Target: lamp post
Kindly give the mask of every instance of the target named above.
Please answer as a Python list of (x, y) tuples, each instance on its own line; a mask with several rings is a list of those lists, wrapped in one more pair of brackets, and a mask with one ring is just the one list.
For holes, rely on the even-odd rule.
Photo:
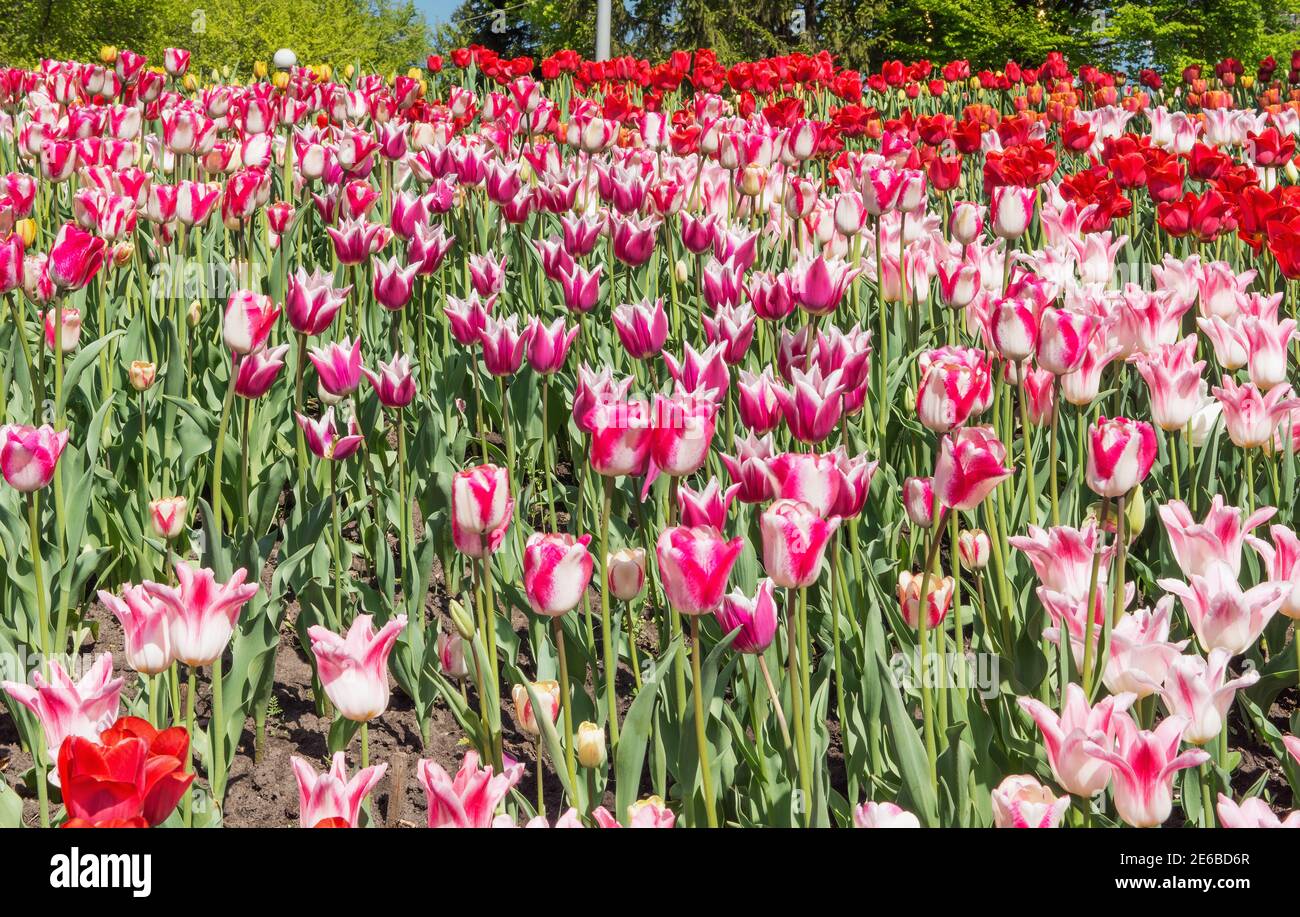
[(597, 7), (596, 30), (596, 51), (595, 56), (598, 61), (608, 60), (610, 55), (611, 5), (611, 0), (598, 0)]

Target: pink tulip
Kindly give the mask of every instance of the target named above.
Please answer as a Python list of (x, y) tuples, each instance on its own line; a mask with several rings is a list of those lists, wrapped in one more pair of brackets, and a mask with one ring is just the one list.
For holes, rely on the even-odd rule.
[(340, 436), (335, 424), (334, 407), (329, 407), (321, 418), (313, 419), (295, 411), (295, 417), (304, 434), (307, 446), (320, 459), (336, 461), (343, 461), (350, 457), (363, 445), (364, 441), (355, 417), (349, 417), (346, 434)]
[(770, 467), (772, 452), (771, 437), (757, 438), (751, 433), (747, 439), (735, 438), (735, 456), (723, 455), (719, 456), (733, 483), (741, 486), (736, 495), (743, 503), (754, 504), (766, 502), (774, 496), (778, 482)]
[(990, 560), (991, 552), (991, 542), (988, 534), (979, 529), (970, 530), (962, 529), (958, 537), (958, 553), (963, 566), (971, 570), (980, 570), (985, 568)]
[(715, 528), (677, 526), (663, 530), (657, 541), (656, 552), (663, 591), (670, 605), (680, 613), (690, 615), (710, 613), (721, 603), (729, 574), (745, 543), (740, 537), (727, 542)]
[(1253, 316), (1241, 318), (1240, 328), (1247, 342), (1248, 361), (1247, 365), (1250, 381), (1265, 392), (1285, 382), (1287, 377), (1288, 352), (1291, 344), (1297, 337), (1295, 319), (1286, 319), (1281, 321), (1260, 319)]
[(955, 309), (963, 309), (973, 301), (981, 289), (981, 276), (979, 266), (954, 259), (938, 262), (936, 266), (936, 274), (939, 284), (940, 297), (945, 306)]
[(562, 704), (560, 684), (553, 680), (533, 682), (529, 685), (515, 684), (512, 689), (515, 720), (521, 732), (535, 738), (541, 736), (541, 730), (529, 692), (529, 686), (543, 705), (542, 712), (550, 724), (554, 725)]
[(234, 388), (236, 394), (247, 399), (258, 399), (267, 393), (285, 364), (284, 359), (288, 352), (288, 344), (272, 348), (260, 350), (243, 357), (236, 357)]
[(448, 677), (459, 681), (467, 677), (469, 673), (467, 662), (467, 652), (472, 652), (464, 639), (455, 633), (440, 633), (436, 641), (435, 648), (438, 656), (440, 671)]
[(593, 557), (587, 552), (592, 537), (586, 534), (578, 538), (568, 534), (545, 534), (536, 532), (528, 537), (523, 560), (523, 585), (530, 605), (534, 613), (551, 617), (562, 615), (576, 607), (588, 587), (593, 572)]
[(832, 452), (839, 479), (836, 498), (830, 509), (830, 515), (843, 519), (855, 518), (862, 512), (869, 494), (871, 483), (879, 465), (879, 461), (869, 461), (864, 453), (850, 457), (841, 445)]
[(1069, 796), (1057, 797), (1031, 775), (1012, 775), (1005, 778), (992, 792), (992, 802), (994, 825), (998, 828), (1057, 828), (1070, 803)]
[(188, 50), (176, 48), (167, 48), (164, 52), (164, 67), (169, 75), (173, 77), (182, 77), (188, 69), (191, 55)]
[(861, 272), (860, 268), (854, 267), (845, 261), (829, 261), (822, 255), (809, 259), (800, 259), (791, 270), (791, 292), (796, 304), (812, 315), (826, 315), (838, 308), (847, 290)]
[(330, 769), (318, 774), (311, 764), (301, 757), (291, 755), (291, 766), (298, 785), (300, 810), (299, 825), (304, 828), (318, 827), (325, 823), (340, 821), (353, 828), (358, 827), (361, 807), (364, 800), (385, 775), (388, 764), (381, 764), (363, 769), (350, 779), (348, 778), (345, 752), (339, 751), (332, 756)]
[(166, 607), (169, 615), (168, 625), (172, 654), (176, 660), (193, 667), (210, 665), (222, 654), (233, 632), (235, 623), (242, 608), (257, 593), (259, 586), (255, 583), (245, 584), (247, 570), (238, 568), (225, 584), (217, 584), (213, 570), (205, 568), (196, 569), (183, 561), (175, 565), (178, 587), (151, 582), (142, 584), (149, 595)]
[(19, 492), (30, 493), (46, 487), (52, 480), (61, 454), (67, 444), (70, 434), (68, 430), (57, 432), (49, 425), (36, 428), (14, 424), (0, 426), (0, 471), (7, 483)]
[(1284, 746), (1297, 763), (1300, 764), (1300, 736), (1287, 736), (1283, 738)]
[(543, 375), (554, 374), (563, 368), (569, 350), (579, 333), (580, 327), (576, 325), (567, 329), (563, 317), (558, 317), (547, 327), (539, 317), (533, 317), (525, 334), (528, 340), (526, 357), (534, 372)]
[(99, 600), (117, 618), (123, 629), (125, 657), (131, 668), (143, 674), (152, 675), (166, 670), (172, 662), (168, 625), (168, 607), (149, 594), (143, 586), (125, 583), (120, 597), (103, 590), (98, 591)]
[(1109, 419), (1102, 416), (1089, 427), (1089, 443), (1086, 472), (1087, 485), (1098, 495), (1109, 498), (1122, 497), (1144, 480), (1149, 473), (1156, 457), (1157, 445), (1154, 430), (1150, 424), (1121, 417)]
[(226, 306), (222, 330), (225, 344), (234, 353), (245, 356), (264, 347), (280, 310), (268, 296), (245, 290), (240, 290), (231, 295)]
[(1291, 588), (1279, 610), (1285, 616), (1300, 620), (1300, 539), (1291, 529), (1281, 525), (1275, 525), (1270, 528), (1272, 544), (1250, 535), (1245, 538), (1264, 562), (1268, 580), (1276, 582), (1289, 583)]
[[(605, 476), (642, 475), (648, 466), (654, 433), (650, 408), (643, 400), (602, 402), (594, 404), (586, 414), (583, 421), (589, 427), (591, 448), (590, 458), (593, 470)], [(575, 398), (575, 418), (578, 405)]]
[(361, 371), (375, 390), (380, 403), (386, 408), (400, 409), (409, 405), (415, 396), (416, 389), (409, 358), (400, 354), (394, 354), (393, 359), (387, 363), (380, 361), (378, 374), (362, 366)]
[(1015, 297), (1008, 297), (1000, 300), (994, 305), (989, 324), (989, 331), (996, 349), (1004, 359), (1014, 363), (1023, 362), (1034, 354), (1039, 338), (1039, 318), (1033, 305)]
[(689, 527), (702, 526), (710, 526), (721, 530), (725, 528), (727, 516), (730, 506), (741, 486), (734, 484), (723, 490), (716, 477), (711, 477), (702, 491), (696, 491), (684, 483), (678, 487), (678, 504), (682, 524)]
[(790, 388), (776, 387), (775, 392), (791, 434), (801, 443), (818, 444), (829, 436), (842, 417), (844, 388), (841, 371), (836, 370), (824, 376), (819, 366), (814, 366), (807, 372), (792, 368)]
[(1290, 811), (1283, 820), (1262, 798), (1256, 797), (1246, 798), (1239, 806), (1229, 797), (1220, 792), (1216, 808), (1221, 827), (1233, 829), (1244, 828), (1293, 828), (1300, 829), (1300, 809)]
[(1073, 372), (1081, 366), (1085, 359), (1093, 338), (1099, 330), (1099, 323), (1093, 316), (1047, 307), (1039, 317), (1039, 330), (1036, 354), (1036, 361), (1040, 367), (1057, 376)]
[(308, 356), (317, 371), (321, 389), (335, 400), (349, 396), (359, 387), (361, 376), (361, 338), (354, 340), (345, 336), (340, 341), (309, 349)]
[(744, 288), (750, 303), (758, 317), (770, 321), (779, 321), (791, 313), (796, 306), (791, 287), (791, 281), (788, 274), (773, 275), (769, 273), (753, 272)]
[[(955, 585), (952, 577), (939, 577), (931, 576), (926, 586), (926, 619), (928, 628), (937, 628), (946, 617), (950, 610)], [(919, 626), (919, 613), (924, 575), (903, 571), (898, 574), (896, 592), (900, 605), (900, 610), (906, 624), (914, 629)]]
[(392, 237), (392, 231), (382, 224), (372, 223), (363, 218), (344, 218), (337, 227), (327, 225), (326, 230), (332, 241), (335, 254), (340, 264), (352, 266), (363, 264), (384, 247)]
[(809, 505), (815, 513), (823, 518), (831, 516), (839, 500), (839, 492), (844, 480), (839, 471), (836, 453), (784, 453), (767, 461), (768, 471), (776, 481), (776, 493), (782, 500), (800, 502)]
[(932, 487), (932, 479), (927, 477), (909, 477), (904, 481), (903, 492), (904, 509), (912, 525), (926, 530), (934, 524), (938, 501)]
[(778, 623), (777, 609), (773, 594), (774, 584), (770, 577), (759, 581), (756, 593), (752, 599), (737, 590), (726, 595), (714, 614), (724, 637), (733, 631), (739, 629), (730, 646), (734, 651), (744, 654), (761, 654), (770, 646), (776, 634)]
[(1056, 782), (1070, 794), (1088, 798), (1100, 793), (1110, 781), (1110, 769), (1107, 764), (1086, 752), (1085, 746), (1091, 744), (1103, 749), (1111, 748), (1118, 728), (1117, 719), (1137, 700), (1134, 694), (1122, 694), (1105, 697), (1090, 707), (1082, 688), (1076, 682), (1066, 686), (1066, 698), (1060, 716), (1035, 698), (1019, 697), (1018, 706), (1033, 718), (1043, 736), (1049, 764)]
[(855, 807), (853, 814), (854, 828), (921, 828), (917, 816), (890, 802), (878, 803), (869, 801)]
[(461, 346), (478, 346), (480, 337), (496, 301), (495, 295), (482, 300), (476, 291), (471, 290), (470, 294), (464, 301), (449, 296), (443, 310), (453, 337)]
[(502, 320), (498, 320), (490, 316), (485, 320), (483, 328), (480, 332), (480, 340), (483, 350), (483, 365), (491, 375), (501, 377), (512, 375), (518, 372), (521, 367), (530, 337), (529, 328), (525, 327), (521, 333), (518, 327), (518, 316), (512, 315)]
[(426, 277), (435, 274), (453, 247), (455, 236), (449, 237), (441, 224), (432, 227), (425, 224), (416, 224), (409, 242), (407, 252), (407, 265), (416, 268), (417, 275)]
[(1215, 359), (1225, 371), (1232, 372), (1247, 365), (1249, 357), (1249, 343), (1238, 323), (1230, 322), (1216, 316), (1209, 318), (1197, 318), (1197, 326), (1209, 341), (1213, 348)]
[(1151, 352), (1136, 354), (1132, 360), (1148, 386), (1152, 420), (1163, 430), (1170, 432), (1180, 431), (1187, 426), (1202, 400), (1204, 361), (1194, 361), (1197, 341), (1195, 335), (1190, 335), (1176, 344), (1162, 345)]
[(1216, 649), (1209, 654), (1208, 660), (1196, 655), (1179, 656), (1170, 666), (1169, 679), (1161, 695), (1169, 712), (1186, 720), (1188, 725), (1183, 739), (1195, 745), (1205, 745), (1219, 735), (1226, 722), (1227, 714), (1237, 691), (1255, 684), (1261, 677), (1258, 671), (1251, 669), (1234, 679), (1225, 681), (1230, 657), (1226, 650)]
[(1189, 641), (1169, 642), (1173, 600), (1172, 596), (1164, 596), (1153, 611), (1145, 609), (1121, 615), (1112, 630), (1108, 659), (1103, 674), (1103, 682), (1112, 693), (1131, 693), (1140, 698), (1159, 692), (1164, 686), (1171, 667), (1179, 657)]
[[(1100, 546), (1101, 532), (1093, 521), (1081, 529), (1064, 526), (1056, 526), (1045, 530), (1033, 525), (1028, 528), (1029, 536), (1013, 536), (1007, 540), (1012, 546), (1026, 554), (1040, 583), (1048, 589), (1066, 596), (1073, 601), (1084, 602), (1090, 590), (1090, 577), (1094, 553)], [(1099, 569), (1098, 591), (1103, 593), (1110, 559), (1114, 552), (1114, 544), (1104, 547)]]
[(1077, 406), (1088, 406), (1096, 399), (1099, 393), (1102, 372), (1108, 364), (1123, 353), (1123, 348), (1115, 344), (1105, 333), (1098, 333), (1093, 338), (1078, 369), (1060, 377), (1062, 395), (1066, 401)]
[(402, 309), (410, 302), (414, 287), (414, 280), (422, 265), (418, 262), (404, 266), (396, 255), (385, 261), (376, 259), (373, 264), (373, 283), (372, 287), (375, 300), (386, 309), (393, 311)]
[(1003, 464), (1006, 457), (1006, 449), (989, 427), (967, 427), (943, 437), (932, 481), (935, 495), (941, 504), (949, 509), (969, 511), (978, 506), (994, 487), (1011, 476), (1012, 470)]
[[(675, 823), (675, 814), (667, 808), (659, 797), (652, 796), (635, 802), (627, 808), (627, 827), (639, 829), (646, 828), (673, 828)], [(601, 806), (592, 811), (592, 816), (600, 828), (621, 828), (620, 824), (605, 807)]]
[(757, 319), (752, 307), (747, 304), (716, 306), (714, 316), (703, 315), (702, 319), (705, 329), (706, 340), (710, 343), (722, 344), (723, 349), (723, 358), (730, 365), (736, 365), (744, 361), (745, 356), (753, 340)]
[(825, 550), (841, 521), (838, 517), (823, 519), (812, 505), (795, 500), (782, 498), (773, 503), (760, 517), (764, 568), (776, 584), (784, 588), (803, 588), (814, 583), (820, 574)]
[(715, 432), (717, 407), (712, 400), (676, 394), (672, 399), (656, 394), (652, 408), (651, 425), (652, 433), (650, 455), (652, 474), (662, 473), (677, 477), (695, 472), (703, 465)]
[(638, 267), (648, 261), (654, 249), (656, 235), (661, 221), (655, 217), (644, 218), (611, 216), (610, 225), (613, 252), (616, 258), (631, 267)]
[(184, 496), (167, 497), (149, 501), (150, 522), (156, 536), (169, 540), (176, 538), (182, 530), (186, 520), (188, 501)]
[(341, 636), (319, 625), (310, 627), (308, 631), (319, 677), (330, 700), (342, 716), (352, 721), (364, 723), (382, 714), (387, 709), (390, 693), (387, 667), (388, 659), (397, 639), (407, 622), (406, 616), (400, 614), (391, 619), (377, 632), (371, 627), (372, 615), (359, 614), (353, 620), (345, 636)]
[(511, 789), (523, 777), (524, 765), (516, 763), (506, 767), (502, 774), (495, 774), (491, 765), (480, 767), (478, 753), (472, 750), (467, 752), (455, 779), (451, 778), (441, 766), (427, 759), (420, 759), (417, 775), (425, 790), (428, 812), (428, 826), (432, 828), (491, 828), (496, 811)]
[(994, 235), (1003, 239), (1018, 239), (1026, 232), (1033, 219), (1035, 201), (1037, 193), (1036, 189), (1010, 186), (999, 186), (991, 191), (991, 225)]
[(453, 477), (451, 491), (453, 533), (460, 545), (459, 533), (472, 536), (487, 535), (498, 543), (511, 519), (513, 504), (507, 469), (491, 464), (484, 464), (458, 473)]
[[(82, 318), (80, 310), (66, 305), (63, 309), (48, 308), (44, 315), (44, 326), (46, 346), (52, 351), (67, 353), (77, 349), (82, 329)], [(60, 311), (62, 324), (56, 334), (56, 324)]]
[(1140, 730), (1128, 714), (1119, 714), (1116, 718), (1115, 744), (1113, 750), (1091, 741), (1084, 744), (1085, 753), (1111, 766), (1114, 779), (1114, 802), (1120, 818), (1133, 827), (1156, 827), (1168, 820), (1172, 807), (1173, 777), (1178, 770), (1199, 766), (1211, 757), (1200, 748), (1177, 754), (1187, 723), (1179, 716), (1166, 717), (1153, 731)]
[(916, 400), (916, 411), (923, 426), (937, 433), (946, 433), (963, 424), (981, 406), (983, 395), (990, 385), (987, 364), (973, 364), (941, 357), (926, 360)]
[(663, 357), (672, 378), (683, 392), (702, 395), (710, 391), (714, 400), (721, 403), (729, 388), (730, 372), (720, 345), (712, 344), (698, 352), (688, 342), (684, 347), (684, 353), (680, 362), (667, 352)]
[(61, 663), (55, 659), (49, 662), (49, 682), (37, 671), (31, 675), (33, 686), (7, 680), (0, 684), (13, 700), (30, 710), (40, 723), (46, 742), (47, 764), (51, 764), (57, 759), (65, 739), (71, 736), (98, 741), (100, 733), (117, 721), (120, 695), (124, 680), (112, 677), (112, 654), (105, 652), (97, 657), (92, 665), (79, 681), (74, 682)]
[(984, 227), (984, 208), (976, 203), (965, 201), (960, 201), (954, 204), (950, 221), (950, 227), (954, 240), (963, 245), (968, 245), (975, 241), (982, 235)]
[(319, 335), (328, 329), (353, 287), (334, 288), (332, 275), (318, 269), (310, 275), (300, 266), (288, 281), (285, 308), (288, 320), (294, 329), (303, 335)]
[[(1203, 522), (1196, 522), (1187, 506), (1180, 501), (1173, 501), (1157, 508), (1167, 533), (1174, 558), (1185, 576), (1189, 577), (1194, 574), (1205, 575), (1213, 562), (1225, 563), (1235, 576), (1240, 573), (1242, 547), (1250, 532), (1273, 517), (1277, 510), (1272, 507), (1263, 507), (1243, 520), (1243, 511), (1236, 507), (1227, 506), (1221, 494), (1215, 494)], [(1272, 577), (1283, 580), (1288, 577)]]
[(1179, 597), (1202, 647), (1207, 652), (1221, 648), (1235, 656), (1246, 652), (1255, 642), (1291, 592), (1290, 584), (1285, 582), (1264, 582), (1248, 590), (1242, 590), (1235, 574), (1228, 564), (1213, 560), (1203, 575), (1191, 574), (1188, 584), (1171, 578), (1156, 581), (1161, 588)]
[(0, 241), (0, 293), (6, 293), (23, 287), (25, 262), (24, 253), (24, 244), (21, 236), (17, 233), (10, 233), (6, 238)]
[(86, 286), (104, 264), (106, 252), (106, 241), (85, 231), (72, 223), (64, 223), (49, 251), (48, 273), (50, 278), (61, 290), (79, 290)]
[(572, 269), (563, 275), (560, 282), (563, 297), (566, 308), (575, 313), (584, 314), (591, 311), (601, 301), (600, 283), (603, 267), (598, 265), (589, 271), (579, 264), (575, 264)]
[(1239, 385), (1230, 377), (1224, 376), (1221, 387), (1214, 387), (1211, 392), (1223, 407), (1225, 424), (1230, 438), (1240, 448), (1253, 448), (1269, 445), (1281, 420), (1293, 409), (1300, 406), (1300, 399), (1294, 398), (1291, 386), (1287, 384), (1276, 385), (1262, 396), (1254, 383)]
[(740, 420), (750, 432), (761, 436), (774, 430), (783, 416), (777, 391), (779, 387), (772, 375), (771, 367), (764, 367), (762, 374), (754, 375), (743, 369), (739, 370), (737, 385), (737, 406)]
[(635, 304), (622, 304), (615, 308), (612, 317), (614, 327), (623, 346), (633, 359), (644, 360), (659, 353), (662, 349), (669, 331), (667, 315), (664, 309), (662, 297), (651, 303), (648, 299)]

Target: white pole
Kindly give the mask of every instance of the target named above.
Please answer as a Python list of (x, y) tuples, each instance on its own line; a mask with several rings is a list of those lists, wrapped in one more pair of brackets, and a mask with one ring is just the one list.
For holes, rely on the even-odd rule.
[(598, 0), (597, 7), (596, 32), (596, 49), (595, 58), (599, 61), (608, 60), (610, 56), (611, 6), (611, 0)]

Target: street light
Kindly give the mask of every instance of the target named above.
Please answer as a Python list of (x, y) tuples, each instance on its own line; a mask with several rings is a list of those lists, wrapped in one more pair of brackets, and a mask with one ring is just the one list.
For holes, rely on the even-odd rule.
[(597, 7), (596, 32), (596, 49), (595, 58), (599, 61), (608, 60), (610, 56), (611, 6), (611, 0), (598, 0)]

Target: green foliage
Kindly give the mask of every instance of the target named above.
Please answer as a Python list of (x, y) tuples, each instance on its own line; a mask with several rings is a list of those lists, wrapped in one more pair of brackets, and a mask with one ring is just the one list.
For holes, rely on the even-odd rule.
[[(1235, 56), (1250, 66), (1270, 52), (1283, 61), (1300, 41), (1300, 0), (1136, 0), (1120, 3), (1091, 0), (782, 0), (750, 4), (739, 0), (632, 0), (613, 3), (612, 51), (661, 60), (675, 48), (712, 47), (724, 63), (801, 51), (829, 50), (849, 66), (874, 70), (886, 59), (945, 61), (965, 56), (977, 67), (998, 68), (1008, 60), (1039, 61), (1051, 50), (1062, 50), (1074, 60), (1130, 71), (1150, 64), (1169, 73), (1191, 62), (1213, 63), (1226, 56)], [(589, 54), (594, 45), (595, 0), (466, 0), (436, 37), (441, 49), (477, 42), (509, 57), (524, 53), (542, 57), (567, 46)], [(494, 14), (499, 7), (506, 12), (502, 20)], [(805, 28), (796, 26), (801, 10)]]
[(195, 66), (207, 69), (229, 67), (232, 74), (247, 74), (256, 60), (268, 60), (279, 47), (291, 47), (303, 63), (355, 64), (383, 72), (421, 62), (428, 46), (428, 28), (410, 0), (152, 0), (148, 4), (133, 0), (0, 0), (0, 58), (13, 62), (32, 63), (42, 57), (97, 59), (100, 45), (111, 44), (146, 53), (153, 63), (161, 63), (163, 49), (173, 46), (191, 49)]

